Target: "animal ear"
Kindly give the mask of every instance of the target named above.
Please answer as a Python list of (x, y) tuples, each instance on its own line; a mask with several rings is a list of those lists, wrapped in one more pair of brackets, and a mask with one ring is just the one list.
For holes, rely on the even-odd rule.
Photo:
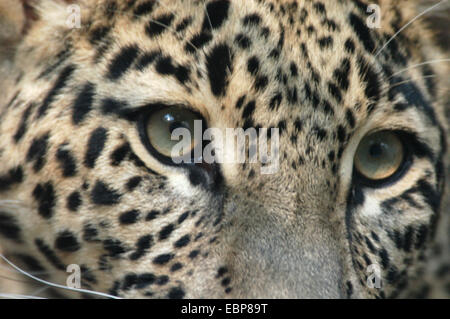
[[(68, 30), (70, 25), (73, 10), (80, 7), (73, 4), (85, 2), (81, 0), (76, 1), (72, 0), (0, 0), (0, 59), (4, 58), (11, 54), (27, 33), (31, 31), (33, 25), (40, 24), (42, 28), (42, 32), (56, 34), (64, 30)], [(45, 34), (40, 34), (39, 38), (45, 39)]]
[(36, 17), (28, 2), (16, 0), (2, 0), (0, 3), (0, 48), (7, 48), (19, 41), (22, 36), (26, 31), (27, 25)]

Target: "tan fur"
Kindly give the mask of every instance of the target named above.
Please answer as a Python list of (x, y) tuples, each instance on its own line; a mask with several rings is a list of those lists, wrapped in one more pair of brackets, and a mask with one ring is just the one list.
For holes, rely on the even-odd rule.
[[(44, 0), (36, 6), (40, 16), (17, 46), (18, 28), (0, 41), (17, 50), (14, 56), (2, 57), (0, 71), (9, 76), (0, 80), (1, 105), (5, 104), (20, 90), (20, 95), (14, 106), (0, 111), (0, 173), (20, 165), (24, 167), (25, 182), (2, 193), (0, 200), (13, 199), (20, 202), (13, 215), (21, 222), (23, 242), (29, 243), (29, 248), (8, 241), (1, 245), (8, 255), (34, 252), (46, 269), (52, 269), (51, 281), (64, 284), (67, 273), (56, 269), (40, 255), (33, 243), (37, 236), (53, 248), (56, 234), (69, 228), (80, 239), (81, 247), (76, 253), (57, 252), (64, 264), (87, 264), (98, 279), (91, 289), (106, 291), (130, 273), (152, 273), (156, 276), (170, 276), (167, 286), (151, 288), (154, 297), (167, 297), (173, 287), (182, 287), (188, 297), (280, 298), (293, 297), (345, 297), (346, 285), (352, 284), (352, 298), (379, 297), (380, 292), (363, 286), (367, 274), (355, 268), (355, 263), (366, 264), (363, 255), (379, 262), (379, 256), (369, 251), (363, 241), (352, 244), (347, 240), (346, 207), (351, 187), (354, 154), (362, 138), (375, 130), (402, 130), (413, 132), (436, 154), (440, 153), (440, 132), (418, 108), (411, 108), (398, 115), (387, 96), (390, 86), (385, 78), (380, 84), (380, 99), (373, 113), (367, 112), (372, 101), (365, 96), (366, 86), (357, 70), (360, 56), (378, 72), (382, 72), (382, 58), (375, 55), (381, 47), (366, 53), (348, 22), (348, 13), (358, 10), (351, 2), (324, 1), (328, 17), (340, 27), (333, 35), (333, 49), (322, 49), (317, 40), (330, 34), (319, 13), (314, 13), (316, 1), (299, 1), (298, 9), (288, 9), (283, 17), (279, 5), (289, 7), (290, 1), (274, 1), (277, 9), (271, 13), (269, 4), (256, 1), (233, 1), (226, 21), (197, 56), (185, 52), (186, 41), (199, 32), (206, 3), (202, 1), (163, 1), (151, 14), (152, 18), (174, 11), (177, 24), (184, 16), (192, 16), (194, 21), (181, 35), (169, 31), (150, 41), (143, 32), (148, 17), (135, 20), (130, 12), (115, 15), (112, 20), (105, 17), (108, 1), (81, 1), (82, 29), (68, 29), (65, 23), (67, 5), (61, 1)], [(286, 132), (280, 138), (280, 173), (272, 175), (259, 174), (260, 164), (226, 164), (220, 169), (227, 188), (220, 196), (191, 185), (187, 174), (179, 168), (165, 165), (152, 156), (142, 143), (134, 124), (117, 117), (107, 117), (96, 111), (89, 112), (80, 127), (72, 123), (72, 106), (86, 80), (96, 84), (96, 108), (100, 108), (100, 98), (113, 97), (134, 106), (163, 102), (170, 105), (186, 105), (203, 115), (209, 126), (221, 129), (243, 126), (242, 112), (234, 107), (239, 97), (246, 95), (246, 103), (253, 99), (257, 106), (253, 114), (254, 123), (263, 127), (277, 127), (282, 120), (288, 121)], [(419, 251), (399, 252), (386, 230), (406, 231), (411, 224), (415, 227), (427, 222), (433, 213), (420, 196), (413, 195), (418, 207), (402, 202), (386, 216), (381, 216), (379, 204), (391, 198), (399, 197), (421, 180), (436, 181), (435, 166), (426, 158), (418, 158), (411, 169), (395, 184), (385, 188), (367, 190), (364, 205), (354, 211), (354, 230), (362, 238), (377, 232), (382, 243), (374, 243), (377, 249), (387, 249), (392, 263), (402, 265), (407, 257), (414, 262), (403, 270), (410, 278), (410, 289), (399, 296), (414, 296), (425, 282), (431, 286), (428, 297), (444, 297), (445, 281), (437, 284), (433, 275), (441, 264), (449, 261), (450, 255), (442, 254), (436, 262), (423, 265)], [(419, 63), (446, 58), (434, 44), (422, 22), (417, 21), (402, 32), (401, 50), (408, 49), (411, 54), (403, 66), (389, 62), (392, 71), (415, 83), (426, 98), (431, 101), (439, 123), (447, 133), (449, 63), (435, 63), (428, 65), (435, 75), (437, 97), (430, 96)], [(191, 81), (184, 86), (173, 76), (162, 76), (151, 66), (141, 72), (129, 71), (117, 81), (104, 80), (111, 61), (122, 48), (136, 43), (142, 53), (161, 49), (164, 55), (170, 55), (174, 64), (191, 66)], [(298, 88), (298, 102), (293, 107), (284, 100), (278, 111), (267, 111), (274, 92), (284, 91), (285, 86), (276, 80), (280, 68), (287, 74), (290, 61), (295, 61), (301, 76), (321, 98), (333, 103), (333, 115), (320, 111), (306, 96), (302, 84)], [(83, 228), (88, 223), (96, 226), (102, 241), (117, 237), (131, 254), (140, 236), (152, 234), (156, 241), (142, 259), (110, 258), (111, 270), (98, 272), (99, 260), (106, 253), (102, 242), (83, 242)], [(69, 61), (78, 67), (41, 120), (36, 120), (36, 111), (52, 88), (60, 71), (37, 80), (42, 72), (68, 44), (74, 46)], [(228, 72), (226, 95), (217, 98), (211, 90), (205, 58), (213, 46), (227, 42), (233, 49), (233, 67)], [(379, 0), (382, 16), (380, 33), (395, 34), (396, 10), (401, 12), (400, 27), (417, 15), (416, 2)], [(52, 220), (45, 220), (37, 213), (38, 203), (31, 196), (37, 184), (51, 180), (58, 198)], [(89, 135), (100, 125), (108, 130), (108, 140), (93, 170), (82, 165)], [(37, 174), (24, 159), (33, 140), (47, 132), (51, 132), (45, 165)], [(326, 159), (331, 149), (338, 154), (336, 127), (345, 122), (348, 110), (352, 111), (357, 123), (354, 129), (345, 124), (350, 138), (346, 141), (335, 174)], [(89, 192), (98, 180), (102, 180), (122, 194), (120, 203), (113, 207), (94, 205)], [(327, 85), (345, 56), (350, 60), (349, 86), (337, 104)], [(111, 26), (114, 40), (99, 62), (95, 64), (96, 50), (88, 39), (98, 26)], [(126, 160), (118, 167), (111, 166), (110, 154), (126, 141), (146, 167), (161, 175), (154, 175)], [(62, 177), (60, 164), (55, 158), (59, 145), (66, 143), (77, 159), (77, 175), (69, 178)], [(119, 214), (132, 209), (146, 212), (156, 209), (169, 212), (152, 221), (123, 226), (118, 221)], [(261, 92), (255, 88), (255, 79), (247, 70), (247, 60), (254, 55), (263, 56), (258, 72), (269, 78), (268, 88)], [(448, 247), (448, 186), (442, 207), (436, 243), (445, 251)], [(189, 246), (176, 251), (176, 259), (163, 267), (151, 265), (151, 261), (160, 254), (174, 252), (174, 242), (187, 233), (192, 240)], [(20, 124), (26, 105), (37, 100), (37, 107), (32, 111), (26, 133), (18, 144), (12, 144), (12, 138)], [(271, 31), (267, 38), (260, 37), (261, 29), (241, 26), (243, 17), (256, 12), (264, 18), (261, 23)], [(170, 224), (176, 224), (182, 212), (195, 210), (199, 213), (176, 227), (167, 240), (157, 241), (159, 230)], [(83, 204), (75, 214), (66, 208), (66, 197), (74, 191), (82, 193)], [(22, 27), (20, 14), (0, 8), (0, 17), (11, 17), (3, 28)], [(250, 50), (237, 50), (233, 36), (242, 31), (253, 42)], [(285, 33), (284, 46), (277, 61), (267, 58), (279, 39), (282, 26)], [(143, 181), (134, 192), (126, 192), (124, 184), (135, 175), (143, 176)], [(302, 8), (309, 12), (305, 23), (288, 23), (290, 14), (297, 19)], [(355, 40), (357, 54), (346, 54), (345, 42), (350, 37)], [(119, 292), (122, 297), (143, 297), (143, 291), (133, 289)], [(327, 129), (327, 138), (322, 144), (314, 134), (317, 126)], [(182, 270), (172, 273), (167, 269), (177, 261), (185, 265)], [(302, 119), (303, 129), (298, 133), (292, 124), (295, 119)], [(228, 273), (219, 280), (217, 273), (221, 266), (227, 266)], [(387, 284), (384, 292), (388, 297), (397, 290)], [(230, 278), (232, 290), (227, 291), (222, 278)], [(304, 59), (300, 43), (307, 47), (309, 59)], [(188, 255), (196, 248), (201, 251), (195, 260)], [(322, 78), (319, 82), (310, 81), (315, 72)], [(219, 225), (213, 224), (219, 213), (224, 215)], [(304, 162), (293, 168), (291, 164), (301, 157)], [(450, 160), (446, 154), (446, 172), (448, 177)], [(290, 78), (286, 86), (295, 85), (297, 80)], [(80, 187), (85, 182), (89, 182), (89, 191)], [(309, 36), (307, 26), (313, 26), (315, 31)], [(382, 278), (388, 277), (388, 269), (383, 269)], [(297, 136), (296, 144), (290, 141), (293, 134)], [(125, 6), (125, 2), (118, 5), (119, 12)], [(258, 173), (250, 179), (250, 170)], [(431, 242), (427, 254), (433, 249)]]

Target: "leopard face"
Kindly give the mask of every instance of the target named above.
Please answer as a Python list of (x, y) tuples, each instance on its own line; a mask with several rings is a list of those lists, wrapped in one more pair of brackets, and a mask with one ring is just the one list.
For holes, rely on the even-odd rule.
[[(146, 1), (78, 1), (80, 27), (67, 27), (68, 4), (57, 0), (40, 1), (22, 17), (21, 30), (7, 45), (13, 49), (2, 55), (0, 118), (0, 235), (3, 254), (26, 270), (54, 283), (66, 284), (68, 265), (81, 267), (81, 288), (127, 298), (350, 298), (424, 296), (440, 296), (449, 292), (449, 211), (444, 192), (447, 159), (445, 151), (448, 102), (448, 64), (435, 62), (444, 60), (421, 20), (396, 33), (417, 15), (414, 2), (376, 1), (381, 13), (380, 27), (369, 27), (368, 3), (361, 1), (255, 1)], [(175, 164), (164, 153), (166, 146), (160, 139), (163, 121), (159, 114), (200, 119), (205, 127), (225, 132), (227, 128), (277, 128), (278, 169), (270, 174), (262, 174), (263, 162)], [(83, 297), (88, 294), (57, 289), (62, 296)], [(382, 284), (371, 286), (375, 269)]]

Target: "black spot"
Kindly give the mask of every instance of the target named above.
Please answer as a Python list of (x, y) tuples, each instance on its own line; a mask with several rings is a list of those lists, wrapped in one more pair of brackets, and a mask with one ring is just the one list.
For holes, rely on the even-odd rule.
[(294, 63), (296, 62), (291, 62), (290, 64), (290, 68), (291, 76), (295, 77), (298, 76), (298, 69), (296, 64)]
[(121, 195), (114, 190), (110, 188), (104, 183), (101, 181), (97, 181), (91, 192), (91, 198), (93, 202), (94, 203), (98, 205), (113, 205), (118, 203), (120, 199)]
[(250, 58), (249, 59), (247, 63), (247, 69), (250, 74), (255, 75), (259, 70), (259, 65), (260, 67), (259, 60), (256, 56), (254, 56)]
[(0, 234), (7, 238), (11, 240), (13, 240), (19, 243), (22, 241), (21, 238), (21, 232), (20, 227), (18, 221), (14, 217), (9, 214), (0, 211)]
[(159, 255), (153, 259), (153, 263), (158, 265), (162, 265), (166, 264), (175, 257), (173, 256), (175, 255), (168, 253), (167, 254), (163, 254)]
[(352, 128), (356, 127), (355, 126), (355, 118), (352, 111), (349, 109), (347, 109), (346, 114), (346, 118), (347, 122), (350, 126)]
[(326, 14), (326, 10), (324, 4), (320, 2), (316, 2), (318, 3), (314, 3), (313, 7), (315, 11), (319, 14)]
[(37, 118), (39, 118), (45, 115), (47, 110), (56, 97), (64, 87), (72, 74), (75, 70), (75, 68), (73, 65), (69, 65), (62, 70), (57, 79), (54, 85), (47, 95), (39, 109), (37, 114)]
[(182, 299), (185, 295), (185, 293), (183, 289), (179, 287), (173, 287), (175, 288), (171, 288), (170, 292), (169, 290), (168, 298), (171, 299)]
[(108, 72), (107, 77), (112, 80), (116, 80), (120, 78), (130, 67), (139, 54), (139, 48), (135, 45), (127, 46), (121, 49), (115, 56), (112, 60), (108, 68)]
[(136, 281), (136, 289), (142, 289), (147, 287), (155, 282), (156, 277), (154, 274), (150, 273), (147, 273), (138, 275)]
[(389, 264), (390, 262), (389, 255), (385, 248), (381, 248), (383, 249), (380, 249), (379, 254), (381, 260), (381, 264), (383, 268), (384, 269), (388, 269)]
[(180, 32), (187, 28), (192, 22), (192, 18), (190, 17), (185, 17), (181, 22), (177, 24), (176, 29), (175, 27), (176, 32)]
[(191, 211), (187, 211), (185, 212), (179, 216), (178, 220), (178, 224), (180, 224), (184, 221), (185, 221), (188, 216), (189, 216), (190, 212)]
[(177, 248), (179, 248), (184, 247), (188, 245), (190, 241), (190, 235), (185, 235), (179, 239), (174, 243), (174, 247)]
[(35, 244), (40, 252), (41, 252), (52, 265), (59, 270), (66, 271), (66, 267), (65, 266), (52, 249), (41, 239), (37, 238), (36, 240), (35, 238)]
[(91, 111), (95, 93), (95, 88), (93, 84), (88, 82), (86, 83), (74, 102), (73, 109), (72, 120), (75, 125), (77, 125), (81, 123), (87, 114)]
[(28, 162), (33, 161), (34, 161), (33, 168), (35, 172), (37, 172), (41, 170), (45, 163), (45, 157), (48, 149), (48, 145), (49, 133), (47, 133), (38, 138), (33, 139), (32, 143), (31, 144), (27, 153), (26, 159)]
[(97, 237), (98, 235), (98, 231), (96, 227), (95, 229), (95, 226), (91, 224), (85, 224), (83, 228), (83, 239), (88, 242), (91, 242), (98, 241)]
[(23, 170), (21, 166), (19, 166), (9, 170), (6, 174), (0, 176), (0, 191), (2, 191), (9, 190), (12, 185), (21, 183), (23, 180), (24, 175), (23, 174)]
[(45, 273), (45, 269), (42, 265), (37, 259), (32, 256), (23, 254), (16, 254), (15, 256), (21, 260), (26, 266), (28, 269), (29, 270), (34, 272), (43, 274)]
[(350, 60), (346, 58), (345, 58), (339, 68), (335, 70), (333, 75), (338, 85), (341, 90), (345, 91), (348, 89), (349, 85), (350, 65)]
[(38, 213), (46, 219), (50, 219), (53, 216), (56, 198), (52, 182), (48, 182), (44, 184), (38, 184), (34, 189), (32, 194), (38, 203)]
[(96, 160), (100, 155), (104, 148), (107, 137), (107, 130), (102, 127), (98, 127), (92, 132), (88, 141), (87, 148), (84, 161), (85, 166), (89, 168), (94, 168)]
[(246, 26), (251, 25), (255, 25), (255, 26), (259, 25), (261, 21), (261, 17), (256, 13), (255, 13), (247, 15), (243, 19), (243, 25)]
[(178, 263), (175, 263), (171, 266), (170, 271), (173, 272), (180, 270), (183, 266), (182, 264), (177, 262)]
[(242, 116), (245, 120), (246, 119), (252, 116), (255, 110), (255, 101), (251, 101), (247, 103), (247, 104), (244, 108)]
[(137, 280), (138, 278), (136, 274), (132, 273), (131, 273), (129, 274), (128, 274), (124, 277), (122, 285), (122, 289), (126, 291), (131, 289), (135, 284), (136, 286)]
[(327, 135), (327, 131), (326, 130), (321, 128), (317, 126), (314, 126), (312, 130), (313, 134), (321, 141), (325, 139)]
[(211, 29), (216, 29), (220, 27), (227, 18), (228, 14), (229, 5), (230, 5), (229, 1), (225, 0), (221, 0), (219, 1), (212, 1), (207, 4), (206, 9), (205, 15), (203, 21), (202, 30), (206, 31)]
[(89, 42), (94, 45), (97, 45), (101, 40), (105, 38), (105, 36), (109, 33), (111, 28), (108, 26), (100, 26), (95, 28), (90, 32), (89, 37)]
[(407, 252), (409, 252), (411, 249), (413, 242), (414, 229), (412, 226), (408, 226), (406, 229), (404, 236), (403, 243), (403, 249)]
[(67, 208), (71, 211), (76, 212), (81, 204), (82, 202), (80, 193), (78, 191), (74, 191), (68, 196), (67, 201)]
[(424, 225), (420, 225), (417, 231), (416, 236), (415, 248), (418, 249), (422, 247), (423, 247), (427, 240), (428, 236), (428, 226), (423, 224)]
[(149, 212), (146, 217), (145, 220), (148, 221), (155, 219), (156, 217), (160, 215), (160, 211), (157, 210), (153, 210)]
[(353, 286), (351, 282), (349, 281), (347, 281), (346, 284), (346, 289), (347, 297), (350, 298), (353, 293)]
[(70, 177), (75, 176), (75, 175), (77, 171), (76, 165), (76, 161), (71, 152), (67, 148), (68, 144), (64, 143), (59, 146), (56, 155), (56, 157), (59, 162), (63, 172), (63, 176), (66, 177)]
[(166, 30), (168, 30), (174, 18), (174, 15), (170, 13), (171, 14), (164, 14), (151, 20), (147, 25), (145, 29), (146, 34), (151, 38), (155, 37), (161, 34)]
[(345, 50), (349, 53), (354, 53), (355, 51), (355, 45), (352, 39), (347, 39), (344, 45), (345, 46)]
[(342, 97), (340, 89), (333, 83), (329, 82), (328, 85), (328, 90), (331, 95), (335, 98), (337, 102), (341, 102), (342, 101)]
[(147, 251), (153, 244), (153, 236), (151, 235), (145, 235), (141, 237), (140, 237), (136, 243), (136, 251), (131, 254), (129, 258), (131, 259), (129, 260), (136, 260), (143, 256), (144, 256)]
[(255, 88), (257, 91), (261, 91), (261, 90), (265, 89), (268, 84), (268, 80), (267, 76), (263, 76), (265, 75), (261, 76), (257, 76), (255, 80)]
[(204, 46), (210, 41), (211, 41), (212, 37), (211, 33), (208, 33), (202, 32), (194, 36), (187, 42), (185, 46), (185, 50), (189, 53), (194, 53), (197, 49), (201, 49)]
[(118, 166), (126, 157), (131, 151), (130, 145), (127, 143), (122, 144), (122, 145), (115, 149), (111, 155), (111, 165), (116, 166)]
[(359, 39), (363, 44), (365, 48), (368, 53), (373, 53), (373, 52), (375, 48), (375, 44), (371, 36), (369, 28), (366, 25), (361, 19), (361, 18), (354, 14), (355, 13), (350, 13), (349, 17), (351, 26), (357, 35)]
[(125, 186), (128, 191), (132, 191), (133, 190), (137, 187), (138, 187), (142, 180), (142, 177), (138, 176), (133, 176), (135, 177), (130, 178), (127, 182)]
[(240, 33), (235, 37), (235, 41), (238, 46), (243, 49), (246, 49), (250, 47), (251, 45), (251, 40), (245, 35), (241, 33)]
[(283, 98), (283, 96), (281, 92), (278, 92), (272, 97), (269, 103), (269, 106), (270, 110), (274, 111), (277, 110), (281, 103)]
[(298, 100), (298, 95), (296, 86), (291, 88), (287, 87), (286, 90), (286, 95), (287, 101), (291, 104), (296, 104)]
[(376, 104), (380, 98), (380, 89), (378, 75), (368, 63), (361, 57), (357, 60), (360, 68), (360, 75), (362, 79), (366, 84), (365, 93), (367, 97), (371, 100), (372, 105)]
[(57, 236), (55, 240), (55, 247), (60, 250), (67, 252), (74, 252), (80, 249), (80, 245), (75, 235), (70, 231), (69, 230), (65, 230), (65, 231), (60, 232)]
[(167, 56), (166, 56), (159, 58), (156, 64), (155, 68), (157, 72), (163, 75), (174, 75), (181, 84), (184, 84), (189, 78), (190, 71), (187, 67), (183, 66), (175, 66), (172, 62), (172, 58)]
[(326, 36), (328, 37), (323, 37), (318, 39), (319, 46), (323, 49), (324, 48), (331, 48), (333, 45), (333, 38), (330, 36)]
[(138, 220), (140, 216), (140, 212), (137, 210), (131, 210), (121, 214), (119, 217), (119, 221), (122, 225), (126, 225), (136, 223)]
[(338, 139), (340, 143), (346, 142), (345, 141), (347, 136), (345, 128), (341, 125), (338, 125), (337, 134)]
[(150, 52), (146, 52), (140, 56), (137, 62), (136, 63), (136, 69), (142, 71), (149, 65), (154, 62), (157, 58), (161, 56), (161, 52), (159, 51), (152, 51)]
[(161, 286), (167, 284), (169, 281), (169, 277), (166, 275), (162, 275), (158, 277), (157, 276), (155, 283), (157, 285)]
[(127, 108), (127, 103), (122, 101), (117, 100), (112, 98), (106, 98), (101, 101), (101, 105), (100, 108), (102, 113), (105, 114), (118, 114), (120, 115), (122, 110), (126, 108)]
[(156, 1), (152, 0), (150, 1), (146, 1), (140, 4), (133, 10), (133, 14), (136, 16), (141, 16), (146, 15), (152, 12), (155, 2)]
[(169, 224), (162, 228), (162, 229), (159, 233), (159, 240), (164, 240), (168, 238), (173, 231), (174, 230), (174, 226), (173, 224)]
[(434, 212), (437, 212), (441, 202), (439, 192), (434, 189), (430, 183), (425, 180), (422, 179), (417, 182), (417, 190), (422, 194), (423, 198), (427, 204), (431, 207)]
[(231, 280), (231, 278), (229, 277), (224, 278), (221, 282), (221, 285), (224, 287), (228, 286), (230, 284)]
[(16, 132), (13, 137), (15, 143), (19, 142), (25, 133), (27, 129), (27, 122), (32, 110), (33, 109), (35, 105), (34, 103), (30, 103), (30, 104), (25, 110), (22, 115), (22, 117), (18, 128)]
[(108, 252), (110, 257), (117, 257), (122, 254), (126, 251), (121, 241), (116, 239), (107, 239), (103, 241), (103, 245), (104, 249)]
[(194, 250), (190, 252), (188, 256), (190, 259), (195, 259), (198, 255), (200, 252), (199, 250)]
[(207, 69), (210, 82), (211, 90), (215, 96), (220, 96), (225, 95), (227, 86), (227, 74), (232, 71), (232, 58), (230, 52), (230, 48), (225, 44), (219, 44), (213, 48), (208, 55), (206, 63)]
[(240, 97), (237, 101), (235, 107), (238, 109), (240, 109), (242, 106), (246, 98), (246, 95), (244, 95)]

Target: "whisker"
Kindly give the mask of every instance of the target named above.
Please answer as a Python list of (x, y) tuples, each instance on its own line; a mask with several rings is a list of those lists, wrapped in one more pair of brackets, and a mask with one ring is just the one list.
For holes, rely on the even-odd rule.
[(388, 79), (388, 80), (397, 75), (407, 71), (411, 69), (419, 67), (424, 65), (437, 63), (446, 62), (450, 62), (450, 59), (434, 59), (436, 60), (431, 60), (416, 64), (410, 66), (395, 73), (391, 75)]
[(38, 294), (43, 292), (48, 289), (49, 289), (49, 286), (44, 286), (42, 287), (38, 289), (37, 289), (31, 293), (31, 296), (36, 296), (36, 298)]
[(47, 285), (56, 288), (83, 293), (101, 296), (104, 297), (114, 299), (122, 299), (122, 298), (108, 294), (89, 290), (69, 287), (49, 282), (42, 279), (36, 277), (30, 274), (18, 267), (8, 259), (2, 254), (0, 254), (0, 258), (1, 258), (12, 267), (20, 273), (36, 281)]
[(210, 29), (213, 30), (212, 23), (206, 7), (206, 3), (203, 3), (203, 7), (205, 14), (206, 18), (207, 17), (209, 25), (210, 25)]
[(440, 2), (432, 6), (425, 10), (403, 26), (383, 45), (375, 55), (376, 58), (388, 45), (391, 41), (407, 27), (419, 18), (425, 14), (431, 11), (443, 3), (449, 1), (447, 0), (441, 0)]
[(0, 298), (11, 299), (49, 299), (47, 298), (34, 296), (30, 295), (14, 294), (4, 293), (0, 293)]
[[(416, 79), (410, 79), (406, 80), (403, 81), (399, 82), (398, 82), (393, 85), (388, 87), (387, 90), (388, 90), (395, 87), (406, 83), (412, 82)], [(436, 77), (436, 75), (428, 75), (420, 77), (422, 79), (431, 78)]]

